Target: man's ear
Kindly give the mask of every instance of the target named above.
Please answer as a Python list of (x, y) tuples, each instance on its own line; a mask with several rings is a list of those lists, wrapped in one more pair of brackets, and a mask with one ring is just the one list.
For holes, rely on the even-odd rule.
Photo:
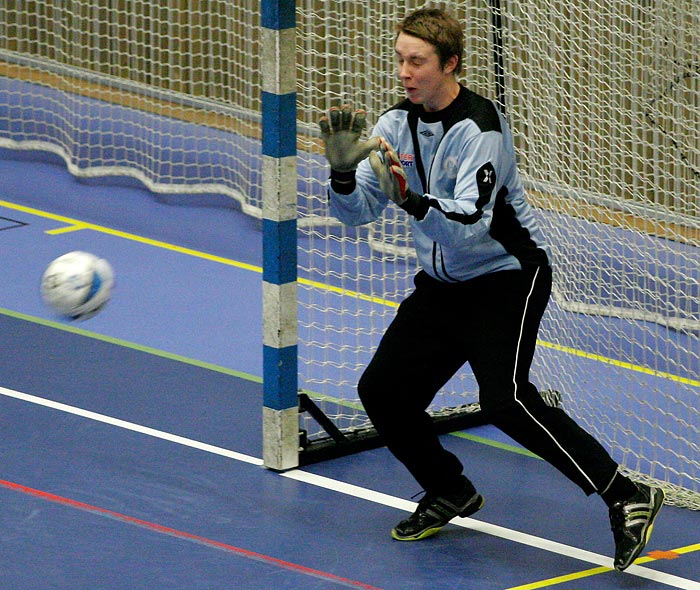
[(459, 61), (458, 55), (453, 55), (447, 60), (443, 69), (444, 73), (449, 74), (455, 71)]

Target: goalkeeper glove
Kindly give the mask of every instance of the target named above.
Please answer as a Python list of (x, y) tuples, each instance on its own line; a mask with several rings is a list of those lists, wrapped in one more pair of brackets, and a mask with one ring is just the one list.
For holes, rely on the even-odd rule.
[(407, 201), (410, 190), (408, 184), (406, 174), (400, 161), (397, 153), (387, 140), (381, 137), (379, 148), (381, 155), (373, 151), (370, 156), (370, 164), (379, 182), (380, 189), (385, 194), (395, 203), (400, 206), (404, 205)]
[(332, 171), (343, 173), (353, 172), (361, 161), (379, 147), (379, 138), (376, 137), (364, 142), (360, 142), (360, 136), (366, 125), (366, 115), (364, 111), (358, 110), (353, 111), (351, 105), (345, 105), (340, 109), (334, 107), (330, 109), (328, 115), (321, 118), (319, 124), (325, 147), (325, 154)]

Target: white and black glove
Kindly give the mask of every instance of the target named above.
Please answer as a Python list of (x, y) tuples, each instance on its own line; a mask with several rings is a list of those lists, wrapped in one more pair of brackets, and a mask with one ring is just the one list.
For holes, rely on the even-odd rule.
[(329, 110), (328, 114), (320, 119), (319, 124), (325, 146), (325, 154), (332, 170), (340, 172), (349, 172), (355, 170), (360, 162), (379, 146), (379, 138), (375, 137), (364, 142), (360, 142), (360, 137), (366, 126), (366, 113), (361, 110), (353, 110), (352, 105), (345, 105), (340, 109), (334, 107)]
[(354, 110), (351, 105), (345, 105), (341, 108), (334, 107), (329, 110), (328, 114), (319, 120), (319, 124), (325, 148), (325, 155), (331, 167), (331, 185), (335, 191), (348, 194), (355, 188), (355, 171), (359, 163), (379, 147), (379, 138), (375, 137), (363, 142), (359, 139), (366, 126), (366, 113), (361, 110)]

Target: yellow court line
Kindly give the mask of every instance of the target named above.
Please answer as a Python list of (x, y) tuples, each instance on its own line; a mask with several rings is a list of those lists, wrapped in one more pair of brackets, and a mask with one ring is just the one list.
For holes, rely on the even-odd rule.
[[(90, 230), (188, 255), (212, 261), (262, 274), (263, 269), (258, 266), (192, 249), (118, 230), (104, 226), (89, 223), (6, 201), (0, 199), (0, 206), (60, 222), (67, 226), (48, 230), (44, 233), (52, 235), (84, 230)], [(357, 299), (392, 307), (397, 307), (398, 303), (393, 302), (380, 298), (306, 279), (300, 278), (299, 283), (316, 288), (352, 297)]]
[(508, 588), (507, 590), (535, 590), (549, 587), (563, 583), (572, 581), (595, 575), (612, 571), (612, 568), (604, 567), (597, 567), (590, 569), (575, 573), (557, 577), (533, 583), (515, 587)]
[[(0, 206), (64, 223), (68, 227), (49, 230), (45, 233), (56, 234), (87, 229), (164, 249), (262, 274), (263, 270), (261, 267), (191, 249), (125, 232), (104, 226), (93, 224), (6, 201), (0, 199)], [(652, 369), (544, 341), (537, 341), (540, 346), (547, 348), (636, 372), (663, 378), (676, 382), (700, 388), (700, 380), (692, 379)], [(398, 308), (399, 303), (381, 298), (307, 279), (299, 278), (297, 283), (315, 288), (388, 307)]]
[(696, 387), (700, 387), (700, 380), (683, 377), (669, 373), (641, 366), (635, 365), (631, 363), (610, 358), (572, 348), (538, 340), (538, 344), (543, 347), (567, 353), (581, 358), (585, 358), (636, 372), (667, 379), (676, 382)]
[[(597, 567), (589, 569), (528, 584), (509, 588), (506, 590), (537, 590), (543, 588), (548, 588), (559, 584), (613, 571), (613, 569), (608, 567)], [(683, 554), (700, 551), (700, 543), (671, 550), (672, 553)], [(661, 559), (648, 556), (643, 556), (634, 561), (634, 565), (640, 565)]]
[(78, 224), (64, 226), (64, 227), (57, 228), (50, 230), (46, 230), (45, 233), (51, 235), (59, 235), (72, 232), (79, 231), (86, 229), (91, 229), (84, 223), (76, 223)]
[(107, 227), (76, 220), (71, 218), (0, 200), (0, 206), (64, 223), (69, 227), (49, 230), (45, 233), (52, 234), (58, 234), (72, 231), (91, 230), (121, 238), (208, 260), (236, 267), (255, 272), (262, 273), (262, 268), (238, 261), (175, 245), (170, 243), (152, 239)]

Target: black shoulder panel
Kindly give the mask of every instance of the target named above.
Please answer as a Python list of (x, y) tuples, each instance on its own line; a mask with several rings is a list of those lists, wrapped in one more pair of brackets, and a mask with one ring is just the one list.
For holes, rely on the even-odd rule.
[(446, 124), (449, 127), (462, 120), (469, 119), (475, 123), (482, 133), (493, 131), (502, 132), (501, 123), (497, 109), (494, 103), (486, 98), (462, 86), (460, 94), (451, 106), (455, 107)]
[(385, 110), (382, 114), (384, 114), (394, 110), (398, 110), (409, 111), (416, 107), (414, 107), (409, 99), (407, 98), (404, 99)]

